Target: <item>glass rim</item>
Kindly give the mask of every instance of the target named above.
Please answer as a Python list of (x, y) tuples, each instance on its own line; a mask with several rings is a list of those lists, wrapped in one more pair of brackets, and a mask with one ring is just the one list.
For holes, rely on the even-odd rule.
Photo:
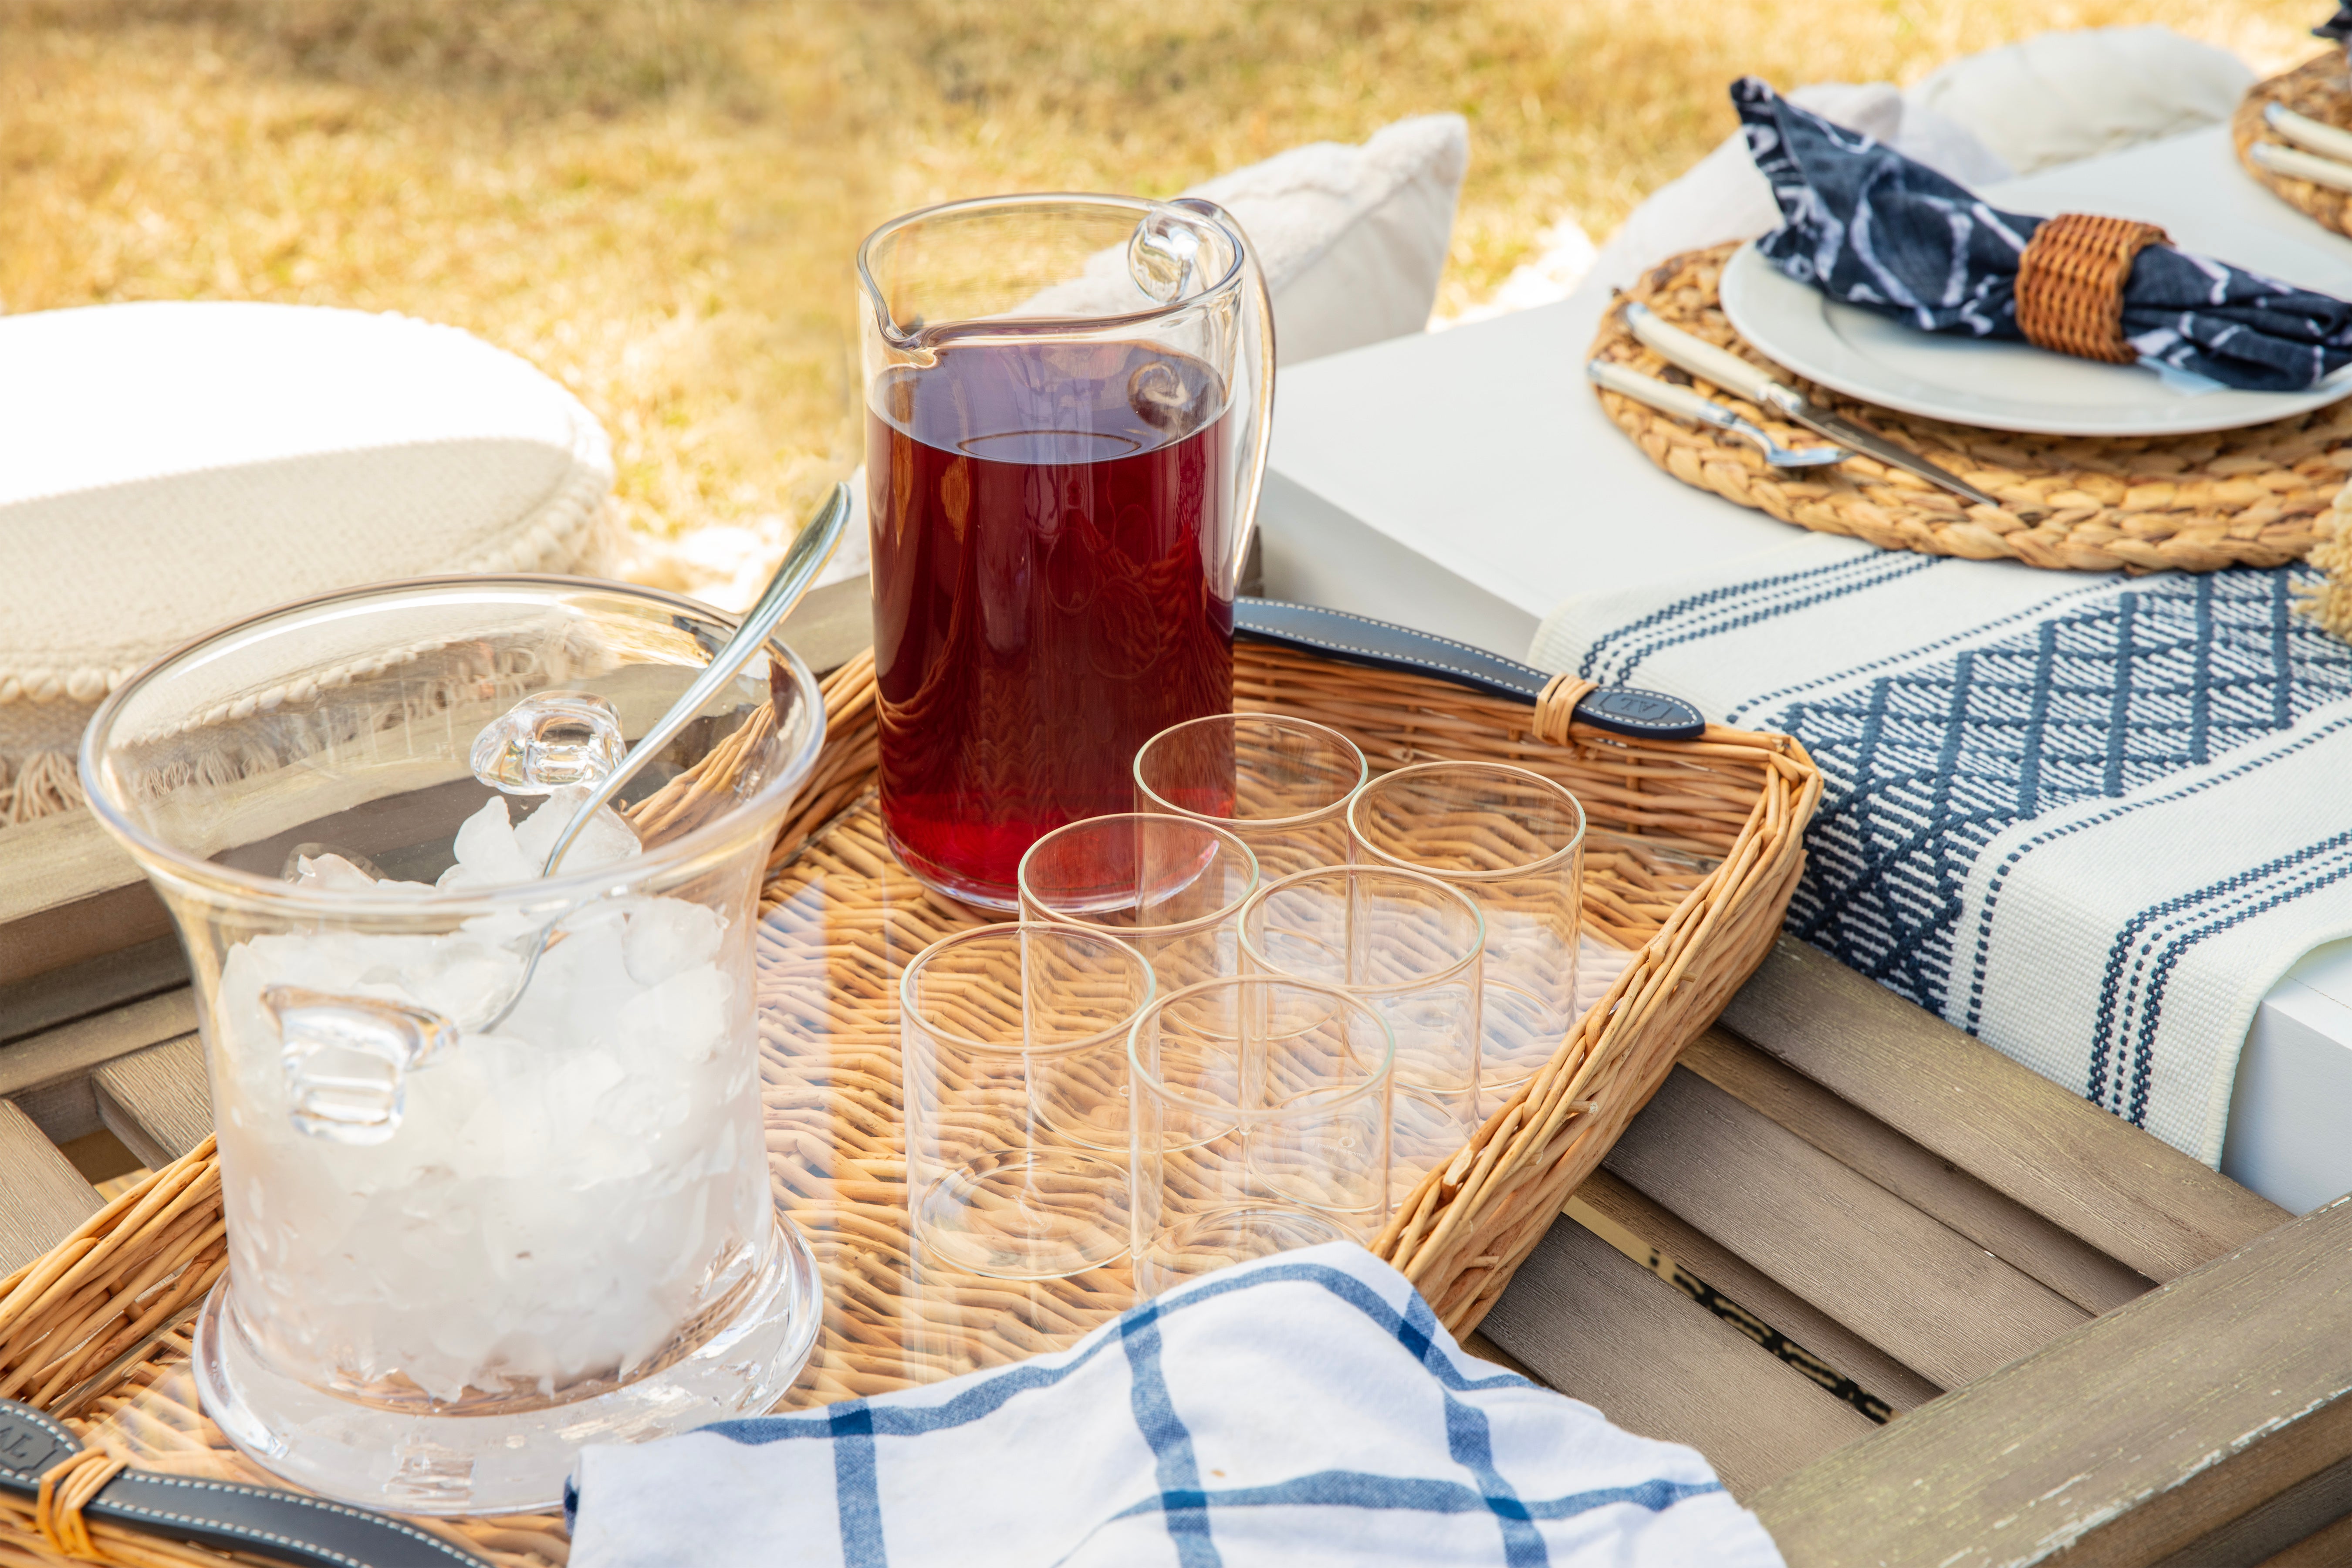
[[(1480, 961), (1484, 954), (1486, 932), (1483, 913), (1473, 900), (1441, 878), (1419, 869), (1385, 865), (1355, 865), (1316, 868), (1292, 874), (1263, 887), (1246, 901), (1236, 921), (1237, 941), (1243, 951), (1262, 964), (1275, 976), (1333, 986), (1353, 995), (1402, 996), (1454, 979)], [(1295, 883), (1334, 875), (1354, 876), (1367, 873), (1427, 885), (1456, 900), (1470, 913), (1475, 939), (1468, 951), (1440, 971), (1392, 985), (1361, 985), (1300, 976), (1273, 964), (1252, 940), (1247, 921), (1253, 910), (1262, 908), (1271, 895)]]
[[(1057, 1057), (1113, 1043), (1123, 1035), (1131, 1039), (1133, 1030), (1158, 998), (1157, 980), (1147, 959), (1129, 943), (1090, 928), (1051, 922), (1015, 921), (994, 922), (953, 932), (931, 943), (907, 963), (898, 985), (902, 1033), (911, 1024), (931, 1037), (982, 1054), (997, 1057)], [(1009, 933), (1018, 937), (1032, 931), (1048, 932), (1061, 938), (1100, 943), (1119, 952), (1135, 963), (1143, 979), (1143, 998), (1115, 1023), (1084, 1037), (1043, 1047), (985, 1040), (932, 1024), (915, 1004), (913, 986), (916, 977), (937, 957), (966, 943), (982, 940), (999, 940)]]
[[(1354, 741), (1332, 726), (1286, 714), (1235, 712), (1206, 715), (1171, 725), (1146, 740), (1137, 752), (1129, 770), (1139, 792), (1165, 810), (1149, 815), (1176, 816), (1212, 825), (1245, 824), (1253, 830), (1273, 830), (1315, 825), (1347, 811), (1354, 799), (1371, 779), (1368, 760)], [(1157, 742), (1180, 731), (1202, 725), (1244, 721), (1270, 723), (1297, 730), (1313, 731), (1337, 742), (1356, 758), (1358, 776), (1354, 784), (1331, 804), (1293, 816), (1278, 817), (1221, 817), (1195, 812), (1169, 801), (1143, 779), (1143, 758)]]
[(1174, 1089), (1142, 1063), (1137, 1049), (1144, 1025), (1181, 1000), (1218, 989), (1255, 985), (1276, 986), (1321, 993), (1370, 1021), (1381, 1033), (1381, 1060), (1362, 1079), (1332, 1100), (1318, 1101), (1313, 1109), (1319, 1112), (1349, 1105), (1391, 1084), (1396, 1051), (1394, 1030), (1378, 1012), (1347, 989), (1328, 983), (1279, 975), (1224, 975), (1198, 982), (1155, 999), (1139, 1013), (1129, 1033), (1126, 1053), (1130, 1070), (1139, 1084), (1164, 1100), (1244, 1125), (1267, 1124), (1304, 1113), (1295, 1109), (1244, 1110), (1224, 1102), (1201, 1100)]
[(857, 284), (874, 310), (877, 329), (887, 340), (901, 343), (903, 337), (869, 266), (875, 249), (909, 226), (928, 220), (974, 214), (992, 208), (1011, 211), (1058, 205), (1089, 205), (1118, 208), (1139, 215), (1171, 207), (1222, 227), (1234, 245), (1234, 260), (1222, 275), (1194, 291), (1142, 310), (1110, 315), (988, 319), (989, 330), (1034, 331), (1041, 327), (1066, 331), (1074, 323), (1083, 323), (1090, 330), (1141, 326), (1198, 306), (1238, 287), (1246, 270), (1248, 257), (1236, 224), (1224, 205), (1203, 198), (1182, 198), (1201, 206), (1178, 206), (1176, 201), (1108, 193), (1064, 191), (1002, 194), (933, 204), (887, 218), (861, 239), (854, 258)]
[[(1015, 895), (1022, 910), (1022, 923), (1051, 925), (1102, 933), (1124, 942), (1180, 937), (1213, 928), (1237, 913), (1263, 887), (1262, 868), (1255, 853), (1244, 840), (1213, 819), (1145, 812), (1124, 812), (1079, 819), (1051, 830), (1024, 851), (1016, 868)], [(1223, 841), (1224, 847), (1240, 852), (1250, 875), (1247, 891), (1211, 913), (1171, 924), (1116, 928), (1102, 926), (1078, 913), (1040, 909), (1033, 921), (1027, 906), (1034, 897), (1029, 885), (1029, 863), (1039, 848), (1064, 833), (1118, 820), (1179, 824), (1203, 831)]]
[[(1494, 882), (1515, 879), (1552, 871), (1580, 851), (1589, 829), (1589, 816), (1580, 799), (1563, 785), (1535, 772), (1513, 764), (1491, 762), (1440, 760), (1401, 767), (1365, 783), (1348, 802), (1348, 822), (1350, 839), (1384, 866), (1420, 872), (1446, 882)], [(1538, 784), (1570, 804), (1574, 808), (1576, 827), (1566, 844), (1538, 858), (1512, 867), (1491, 870), (1452, 869), (1405, 859), (1373, 844), (1362, 831), (1357, 815), (1359, 805), (1377, 789), (1391, 781), (1446, 770), (1500, 773)]]
[(734, 852), (726, 841), (742, 834), (745, 824), (782, 795), (789, 801), (807, 781), (829, 731), (822, 689), (801, 657), (772, 633), (763, 645), (771, 659), (787, 667), (813, 720), (800, 747), (761, 790), (706, 824), (625, 862), (552, 878), (451, 893), (354, 893), (315, 890), (200, 858), (152, 834), (121, 809), (102, 781), (101, 742), (133, 697), (204, 649), (216, 643), (260, 632), (269, 622), (365, 599), (391, 600), (412, 590), (565, 590), (566, 595), (598, 595), (646, 602), (733, 630), (740, 618), (677, 593), (626, 583), (547, 574), (437, 574), (382, 581), (279, 604), (199, 633), (156, 658), (106, 696), (85, 726), (77, 752), (79, 780), (92, 816), (152, 874), (161, 871), (211, 893), (381, 916), (404, 912), (442, 920), (456, 912), (496, 912), (523, 901), (529, 909), (587, 896)]

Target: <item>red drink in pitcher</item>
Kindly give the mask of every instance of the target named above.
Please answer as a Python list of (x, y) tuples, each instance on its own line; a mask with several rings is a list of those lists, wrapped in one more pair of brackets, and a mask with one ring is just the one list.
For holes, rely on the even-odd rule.
[(976, 901), (1010, 904), (1019, 858), (1044, 833), (1070, 821), (1133, 808), (1132, 757), (1145, 741), (1173, 723), (1231, 710), (1233, 502), (1228, 475), (1235, 419), (1223, 378), (1199, 359), (1144, 341), (998, 341), (943, 346), (929, 366), (893, 366), (872, 384), (868, 410), (869, 507), (885, 822), (898, 857), (925, 881)]
[(924, 883), (961, 900), (1013, 910), (1021, 856), (1064, 823), (1134, 809), (1133, 757), (1145, 742), (1171, 724), (1231, 710), (1234, 591), (1264, 472), (1274, 374), (1271, 304), (1247, 243), (1228, 213), (1199, 199), (1050, 195), (961, 201), (896, 217), (868, 236), (858, 250), (882, 816), (896, 855)]

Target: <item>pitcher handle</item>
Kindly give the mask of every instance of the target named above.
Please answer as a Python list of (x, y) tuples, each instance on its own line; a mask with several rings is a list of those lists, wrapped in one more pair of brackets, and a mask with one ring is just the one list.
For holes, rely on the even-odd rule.
[(457, 1026), (430, 1010), (379, 999), (331, 994), (282, 984), (265, 987), (260, 999), (279, 1034), (282, 1065), (291, 1102), (289, 1121), (304, 1134), (362, 1146), (383, 1142), (394, 1134), (403, 1118), (406, 1073), (457, 1044)]
[(1240, 294), (1240, 341), (1235, 363), (1244, 384), (1237, 389), (1248, 417), (1236, 440), (1230, 503), (1233, 524), (1222, 584), (1229, 597), (1236, 594), (1254, 531), (1271, 437), (1276, 357), (1275, 319), (1269, 289), (1255, 251), (1238, 220), (1224, 207), (1202, 196), (1179, 196), (1166, 204), (1193, 213), (1223, 226), (1234, 239), (1243, 267)]

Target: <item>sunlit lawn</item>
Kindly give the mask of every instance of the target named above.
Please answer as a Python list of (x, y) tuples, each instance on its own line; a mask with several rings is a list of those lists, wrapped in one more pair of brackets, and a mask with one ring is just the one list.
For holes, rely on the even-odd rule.
[(1616, 0), (929, 0), (859, 4), (852, 0), (0, 0), (0, 304), (13, 311), (142, 298), (267, 299), (391, 310), (456, 323), (529, 357), (574, 388), (614, 432), (630, 521), (662, 532), (797, 509), (849, 458), (849, 254), (863, 230), (897, 210), (947, 197), (1026, 187), (1164, 192), (1308, 139), (1358, 140), (1399, 115), (1454, 109), (1471, 119), (1474, 157), (1440, 308), (1460, 309), (1495, 287), (1554, 217), (1571, 212), (1595, 237), (1731, 128), (1724, 85), (1746, 70), (1780, 81), (1912, 79), (1949, 57), (2047, 27), (2162, 21), (2273, 68), (2307, 56), (2317, 0), (2106, 0), (2063, 6), (2025, 0), (1723, 0), (1688, 6)]

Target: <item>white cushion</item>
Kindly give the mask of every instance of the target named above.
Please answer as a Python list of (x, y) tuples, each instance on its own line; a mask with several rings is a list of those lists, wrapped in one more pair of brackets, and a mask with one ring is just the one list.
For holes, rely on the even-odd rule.
[[(1780, 223), (1780, 211), (1768, 184), (1754, 167), (1741, 135), (1735, 132), (1686, 173), (1652, 194), (1600, 249), (1589, 276), (1622, 289), (1672, 255), (1768, 233)], [(1968, 130), (1910, 100), (1889, 84), (1820, 83), (1788, 93), (1790, 102), (1844, 126), (1864, 132), (1906, 155), (1971, 187), (2010, 177), (2009, 166)]]
[[(2050, 33), (1955, 60), (1906, 90), (1885, 84), (1815, 83), (1787, 94), (1792, 102), (1877, 139), (1970, 188), (2229, 119), (2253, 75), (2234, 55), (2150, 26)], [(1780, 223), (1779, 209), (1736, 133), (1683, 175), (1654, 191), (1601, 247), (1587, 277), (1622, 289), (1671, 255), (1767, 233)]]
[(1291, 364), (1424, 329), (1444, 266), (1468, 153), (1467, 121), (1456, 114), (1432, 114), (1392, 122), (1359, 147), (1325, 142), (1307, 144), (1211, 179), (1187, 193), (1213, 200), (1234, 214), (1258, 255), (1275, 307), (1277, 363)]
[(2255, 75), (2232, 54), (2157, 26), (2050, 32), (1953, 61), (1906, 91), (1906, 100), (1968, 129), (2020, 174), (2229, 121)]
[[(362, 311), (223, 302), (124, 304), (0, 318), (0, 824), (58, 806), (55, 775), (99, 699), (143, 663), (221, 623), (286, 602), (362, 583), (449, 571), (573, 571), (601, 552), (609, 523), (613, 468), (603, 430), (575, 397), (530, 365), (457, 329)], [(16, 789), (31, 769), (47, 782), (39, 790)]]

